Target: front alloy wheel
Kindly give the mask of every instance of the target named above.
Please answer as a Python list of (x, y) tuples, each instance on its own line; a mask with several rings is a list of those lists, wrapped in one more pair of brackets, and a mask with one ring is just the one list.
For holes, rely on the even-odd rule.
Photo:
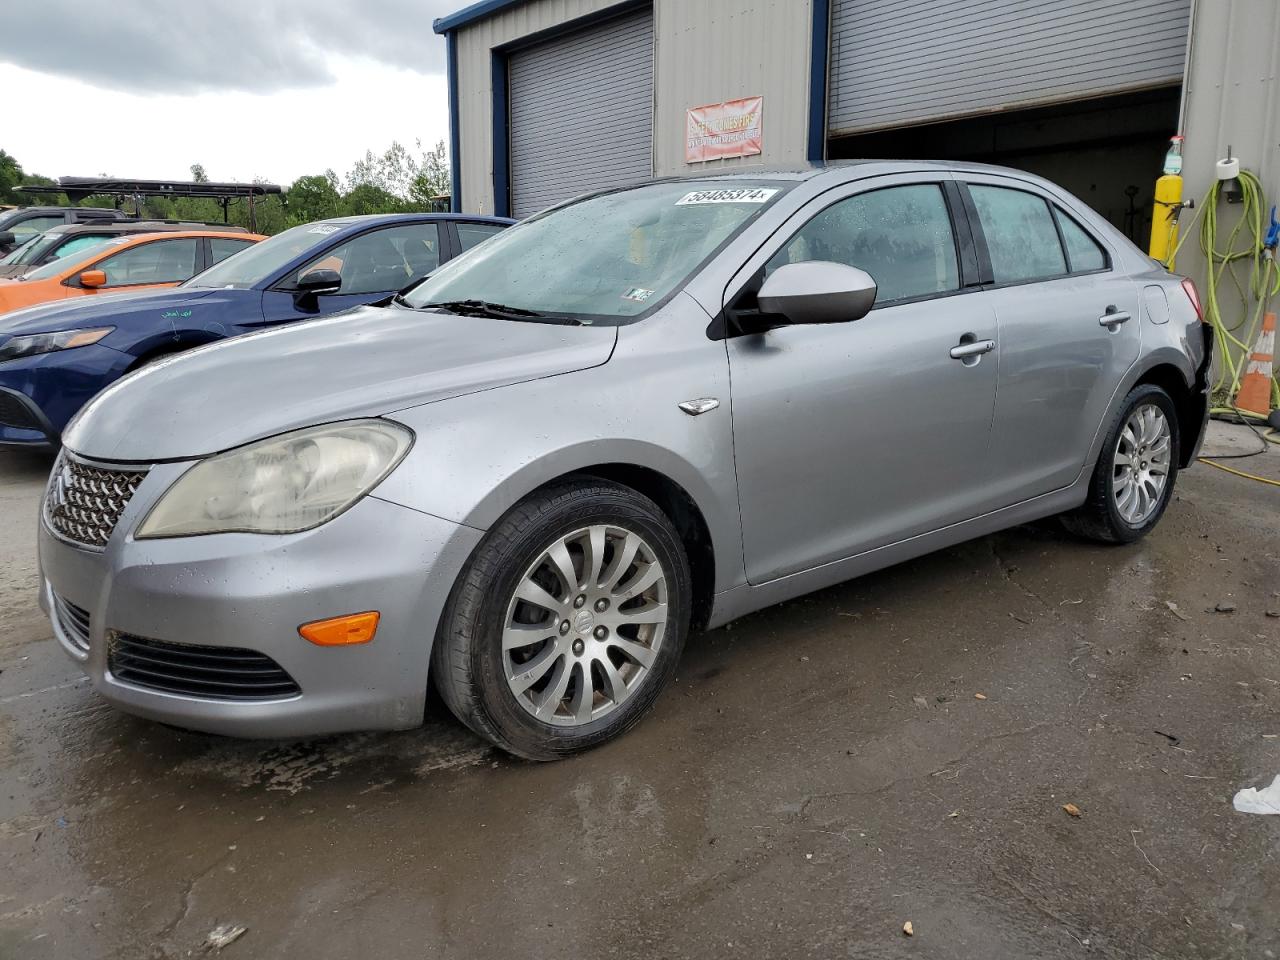
[(621, 706), (643, 682), (661, 647), (668, 628), (668, 577), (653, 548), (640, 535), (617, 526), (595, 524), (556, 538), (525, 572), (509, 602), (502, 642), (506, 681), (518, 704), (536, 719), (555, 725), (580, 726), (605, 717)]
[(671, 520), (655, 502), (633, 489), (585, 475), (537, 491), (511, 509), (486, 535), (450, 596), (432, 654), (432, 679), (446, 704), (462, 722), (507, 751), (531, 759), (550, 760), (586, 750), (623, 733), (642, 716), (674, 674), (690, 621), (691, 577), (683, 543)]

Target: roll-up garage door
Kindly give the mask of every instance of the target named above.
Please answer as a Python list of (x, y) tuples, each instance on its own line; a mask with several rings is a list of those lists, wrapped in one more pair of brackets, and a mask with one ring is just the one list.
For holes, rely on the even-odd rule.
[(509, 56), (511, 214), (520, 219), (559, 201), (587, 191), (645, 179), (652, 175), (653, 27), (651, 11), (646, 9), (517, 51)]
[(829, 128), (832, 135), (920, 123), (1025, 106), (1046, 104), (1182, 82), (1191, 0), (937, 0), (910, 4), (897, 0), (835, 0), (832, 23)]

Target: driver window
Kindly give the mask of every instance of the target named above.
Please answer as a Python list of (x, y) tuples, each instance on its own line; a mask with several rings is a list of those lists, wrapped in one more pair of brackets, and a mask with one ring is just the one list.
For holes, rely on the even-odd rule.
[(959, 290), (957, 250), (943, 193), (939, 184), (914, 184), (885, 188), (855, 195), (828, 207), (807, 223), (766, 265), (766, 274), (784, 264), (817, 260), (832, 261), (864, 269), (878, 283), (877, 304)]
[(439, 265), (439, 233), (436, 223), (419, 223), (373, 231), (351, 239), (304, 266), (294, 276), (294, 281), (315, 269), (332, 269), (340, 275), (343, 283), (337, 293), (341, 295), (364, 294), (397, 291), (420, 279)]
[(155, 284), (176, 283), (191, 277), (195, 272), (197, 241), (194, 237), (145, 243), (131, 247), (93, 265), (105, 273), (107, 287)]

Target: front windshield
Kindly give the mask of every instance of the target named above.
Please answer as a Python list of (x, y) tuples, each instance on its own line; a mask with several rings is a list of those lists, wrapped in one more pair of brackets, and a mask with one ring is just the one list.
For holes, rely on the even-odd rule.
[(0, 259), (0, 265), (5, 265), (14, 264), (20, 262), (18, 258), (34, 244), (38, 238), (38, 236), (29, 239), (15, 247), (10, 253)]
[(325, 237), (338, 231), (341, 226), (331, 223), (319, 222), (294, 227), (259, 243), (253, 244), (185, 282), (182, 286), (216, 288), (249, 288), (267, 279), (297, 257), (323, 241)]
[(1, 262), (8, 264), (28, 264), (53, 246), (65, 235), (61, 233), (44, 233), (35, 237), (13, 252)]
[(415, 308), (477, 300), (516, 310), (573, 317), (588, 322), (623, 322), (656, 305), (681, 286), (703, 261), (777, 199), (789, 185), (777, 182), (680, 181), (657, 183), (598, 195), (555, 209), (498, 234), (439, 270), (401, 299)]
[(97, 245), (110, 238), (111, 234), (79, 234), (68, 237), (65, 232), (50, 232), (44, 234), (21, 248), (20, 254), (13, 259), (4, 261), (15, 264), (31, 264), (49, 254), (54, 261)]

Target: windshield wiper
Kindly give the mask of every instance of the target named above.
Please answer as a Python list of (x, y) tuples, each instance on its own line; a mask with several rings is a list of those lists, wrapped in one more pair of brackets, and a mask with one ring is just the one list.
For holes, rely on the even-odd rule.
[(537, 311), (479, 300), (472, 300), (433, 302), (422, 305), (421, 309), (435, 308), (466, 316), (481, 316), (504, 320), (525, 321), (571, 325), (583, 325), (582, 321), (573, 317)]

